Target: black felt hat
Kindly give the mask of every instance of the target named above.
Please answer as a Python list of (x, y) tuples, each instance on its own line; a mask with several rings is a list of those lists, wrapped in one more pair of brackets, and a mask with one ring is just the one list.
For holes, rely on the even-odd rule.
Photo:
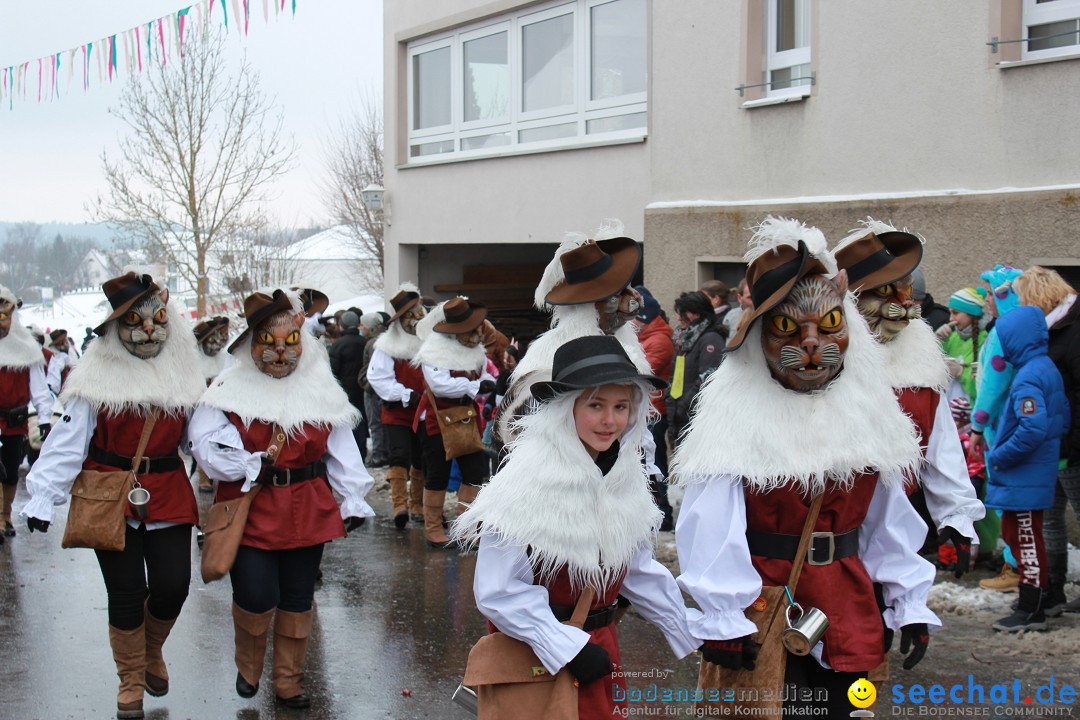
[(618, 340), (610, 336), (600, 335), (577, 338), (566, 343), (557, 349), (554, 358), (551, 381), (535, 383), (530, 388), (534, 398), (543, 401), (562, 393), (610, 384), (621, 384), (636, 380), (643, 380), (660, 391), (669, 386), (667, 382), (655, 376), (639, 372)]

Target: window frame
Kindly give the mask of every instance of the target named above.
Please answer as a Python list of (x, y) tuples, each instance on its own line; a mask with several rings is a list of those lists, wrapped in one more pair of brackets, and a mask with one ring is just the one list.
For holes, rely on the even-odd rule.
[[(640, 51), (645, 55), (646, 91), (592, 101), (592, 13), (594, 8), (622, 0), (554, 0), (549, 3), (522, 8), (477, 22), (405, 42), (407, 68), (405, 74), (406, 101), (403, 167), (508, 155), (513, 155), (644, 140), (648, 133), (648, 38), (650, 18), (646, 12), (645, 44)], [(573, 76), (575, 84), (572, 103), (528, 112), (524, 111), (524, 29), (530, 25), (568, 15), (573, 18)], [(502, 118), (465, 121), (464, 43), (505, 31), (507, 35), (507, 55), (510, 77), (510, 101), (508, 114)], [(449, 125), (415, 130), (415, 56), (445, 47), (450, 47), (451, 116)], [(644, 124), (627, 129), (588, 133), (590, 121), (633, 115), (645, 112)], [(567, 136), (521, 143), (522, 131), (558, 126), (573, 123), (575, 132)], [(509, 143), (463, 151), (464, 142), (472, 138), (509, 133)], [(414, 149), (420, 144), (452, 141), (452, 151), (413, 157)]]
[[(781, 89), (774, 89), (771, 84), (773, 72), (802, 65), (812, 66), (812, 34), (806, 46), (783, 51), (776, 50), (777, 40), (778, 4), (782, 0), (767, 0), (766, 4), (764, 24), (766, 33), (765, 44), (764, 73), (762, 81), (768, 83), (765, 94), (766, 98), (805, 97), (810, 95), (811, 84), (807, 83)], [(808, 26), (811, 20), (813, 0), (805, 0)]]
[(1080, 31), (1080, 0), (1056, 0), (1050, 3), (1038, 3), (1034, 0), (1022, 0), (1020, 37), (1025, 41), (1021, 43), (1021, 60), (1033, 60), (1075, 55), (1080, 52), (1080, 43), (1042, 50), (1029, 51), (1030, 27), (1068, 20), (1076, 20)]

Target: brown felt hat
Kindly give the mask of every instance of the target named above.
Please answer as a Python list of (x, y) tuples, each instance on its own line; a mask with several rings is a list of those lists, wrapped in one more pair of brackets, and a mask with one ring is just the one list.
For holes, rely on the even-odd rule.
[(560, 258), (565, 280), (556, 285), (546, 296), (545, 302), (552, 305), (571, 305), (598, 302), (619, 293), (631, 283), (641, 261), (641, 249), (633, 239), (626, 237), (595, 241), (590, 239), (585, 243), (562, 254)]
[(838, 267), (847, 271), (849, 288), (853, 292), (882, 286), (896, 281), (912, 273), (921, 263), (924, 248), (918, 236), (902, 231), (892, 231), (877, 233), (868, 229), (864, 236), (836, 250), (835, 257)]
[(407, 290), (402, 290), (389, 300), (394, 312), (386, 323), (388, 325), (402, 316), (409, 310), (416, 306), (420, 302), (421, 298), (419, 293)]
[(736, 331), (725, 347), (725, 352), (734, 351), (742, 345), (755, 320), (782, 302), (790, 293), (799, 279), (812, 274), (826, 274), (827, 270), (817, 259), (811, 256), (805, 243), (799, 239), (797, 247), (782, 245), (756, 258), (749, 266), (746, 273), (746, 283), (754, 304), (752, 309), (743, 313)]
[(470, 332), (480, 326), (484, 321), (488, 311), (484, 304), (461, 297), (456, 297), (443, 304), (444, 320), (434, 325), (432, 330), (444, 334), (458, 334)]
[(67, 336), (68, 332), (64, 329), (55, 329), (49, 333), (50, 339), (54, 343), (62, 338)]
[(197, 324), (193, 330), (196, 339), (198, 343), (202, 343), (212, 332), (221, 327), (228, 328), (230, 322), (228, 318), (224, 316), (215, 316)]
[(247, 323), (247, 327), (233, 342), (228, 348), (228, 353), (233, 353), (250, 333), (264, 321), (279, 312), (294, 312), (294, 308), (288, 294), (280, 289), (274, 289), (272, 296), (262, 292), (253, 293), (244, 300), (244, 312)]
[(101, 287), (113, 309), (107, 318), (93, 330), (99, 335), (104, 335), (106, 325), (111, 321), (122, 316), (138, 303), (153, 293), (159, 293), (162, 289), (155, 283), (149, 274), (138, 274), (132, 271), (104, 282)]
[(328, 296), (316, 289), (310, 288), (293, 287), (291, 289), (297, 292), (303, 305), (305, 315), (310, 318), (316, 313), (320, 313), (325, 312), (329, 304)]

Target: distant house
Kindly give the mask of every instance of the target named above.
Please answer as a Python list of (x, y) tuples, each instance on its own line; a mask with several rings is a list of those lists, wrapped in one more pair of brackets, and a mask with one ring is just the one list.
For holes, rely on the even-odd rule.
[(359, 242), (349, 229), (344, 226), (337, 226), (294, 243), (281, 250), (278, 256), (272, 260), (274, 273), (283, 282), (291, 285), (317, 288), (327, 295), (331, 303), (369, 294), (381, 295), (383, 282), (380, 266), (377, 257)]
[(115, 275), (110, 259), (102, 250), (92, 246), (80, 263), (76, 276), (90, 287), (97, 286)]

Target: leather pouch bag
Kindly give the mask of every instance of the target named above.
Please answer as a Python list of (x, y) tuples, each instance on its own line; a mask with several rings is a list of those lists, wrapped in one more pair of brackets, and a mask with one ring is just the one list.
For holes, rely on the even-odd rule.
[[(262, 488), (262, 484), (258, 484), (249, 491), (236, 498), (215, 503), (209, 509), (205, 525), (200, 568), (203, 581), (207, 583), (220, 579), (228, 573), (235, 562), (238, 550), (242, 540), (251, 505)], [(285, 440), (285, 433), (275, 425), (271, 443), (266, 452), (271, 462), (276, 458)]]
[(479, 412), (475, 404), (471, 402), (467, 405), (444, 408), (437, 407), (433, 394), (427, 390), (429, 406), (428, 411), (435, 413), (442, 437), (447, 460), (478, 452), (484, 452), (485, 448), (479, 427)]
[[(695, 706), (706, 715), (731, 713), (733, 705), (749, 714), (780, 714), (783, 706), (783, 688), (787, 659), (787, 652), (782, 641), (782, 635), (786, 627), (786, 594), (783, 586), (764, 586), (758, 599), (744, 613), (757, 627), (755, 638), (760, 647), (754, 670), (733, 670), (702, 660), (700, 664), (698, 685), (705, 693), (705, 699)], [(810, 506), (788, 582), (793, 598), (822, 501), (820, 494)], [(710, 702), (711, 689), (717, 697)]]
[(133, 460), (133, 470), (103, 471), (81, 470), (72, 486), (69, 512), (61, 547), (66, 548), (89, 548), (108, 551), (121, 551), (125, 549), (127, 493), (134, 484), (135, 477), (134, 468), (140, 464), (147, 444), (158, 415), (158, 410), (154, 409), (145, 421), (136, 454)]
[[(494, 632), (480, 639), (470, 651), (463, 684), (474, 689), (477, 696), (478, 720), (578, 720), (578, 690), (573, 676), (564, 668), (554, 676), (549, 673), (528, 644), (514, 639), (500, 632)], [(583, 625), (594, 595), (592, 589), (586, 589), (579, 598), (568, 624), (580, 629)]]

